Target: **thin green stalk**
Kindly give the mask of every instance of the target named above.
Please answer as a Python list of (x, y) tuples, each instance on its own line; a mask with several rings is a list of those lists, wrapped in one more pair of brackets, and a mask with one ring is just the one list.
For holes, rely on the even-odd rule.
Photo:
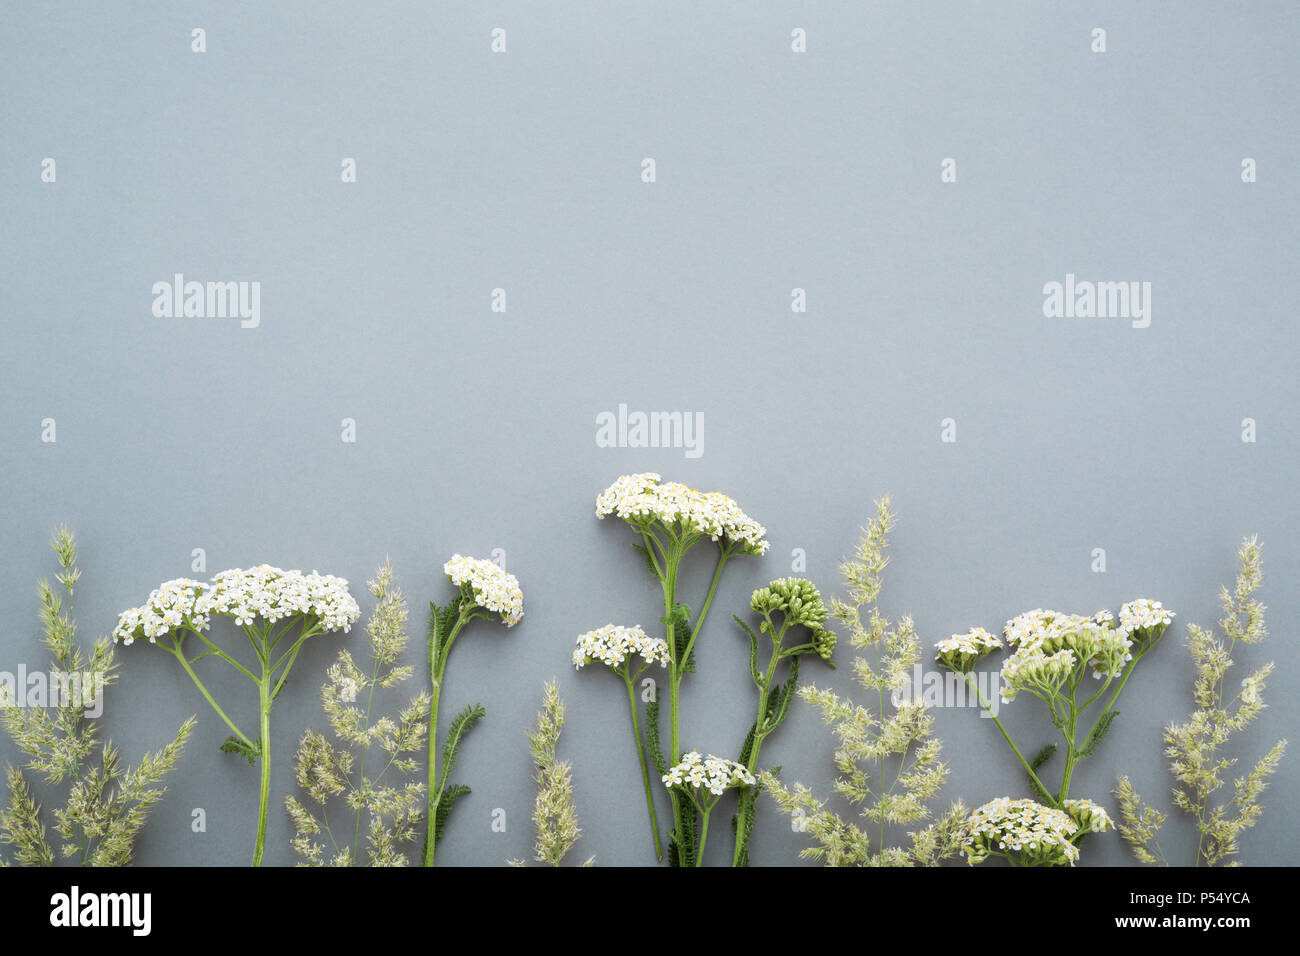
[(725, 547), (720, 549), (718, 559), (708, 592), (697, 619), (684, 653), (684, 659), (688, 658), (695, 642), (701, 631), (704, 621), (712, 602), (723, 570), (730, 556), (728, 551)]
[(638, 762), (640, 768), (654, 843), (656, 859), (662, 859), (662, 852), (655, 808), (647, 766), (645, 750), (639, 726), (633, 681), (632, 677), (625, 672), (625, 679), (627, 687), (634, 734), (637, 746)]
[[(763, 723), (766, 715), (772, 684), (775, 678), (776, 669), (783, 656), (780, 652), (780, 642), (788, 626), (782, 626), (780, 634), (773, 637), (773, 648), (763, 682), (759, 687), (759, 699), (754, 738), (746, 768), (752, 773), (756, 771), (763, 741), (766, 735), (763, 729)], [(743, 790), (738, 799), (736, 838), (733, 850), (732, 867), (739, 866), (745, 843), (742, 831), (746, 814), (756, 801), (753, 788)], [(776, 632), (769, 616), (764, 615), (771, 633)]]
[(260, 751), (261, 769), (261, 784), (258, 829), (252, 865), (260, 868), (264, 851), (270, 778), (270, 717), (271, 697), (269, 684), (270, 674), (264, 673), (260, 686), (260, 721), (261, 743)]
[(437, 661), (432, 636), (429, 645), (429, 662), (433, 688), (430, 710), (428, 744), (428, 801), (426, 827), (426, 837), (423, 855), (423, 867), (435, 866), (436, 819), (443, 792), (443, 786), (439, 785), (437, 773), (437, 731), (439, 700), (450, 650), (455, 638), (471, 615), (462, 604), (460, 612), (445, 642), (437, 651)]
[(251, 748), (254, 747), (253, 741), (244, 734), (225, 713), (216, 702), (193, 670), (188, 661), (180, 650), (178, 641), (174, 640), (173, 648), (168, 648), (179, 661), (186, 672), (214, 710), (239, 739)]
[[(976, 681), (972, 679), (973, 675), (967, 671), (964, 676), (968, 685), (975, 693), (980, 706), (987, 712), (1018, 759), (1030, 777), (1035, 783), (1043, 795), (1052, 801), (1051, 792), (1037, 775), (1014, 742), (1007, 731), (991, 708), (985, 701)], [(1056, 806), (1055, 800), (1052, 806)]]
[(710, 814), (708, 811), (701, 811), (702, 821), (695, 853), (695, 866), (698, 868), (703, 866), (704, 851), (707, 839)]
[[(678, 695), (680, 683), (679, 667), (680, 663), (676, 652), (675, 629), (673, 614), (680, 556), (674, 540), (671, 548), (664, 547), (664, 571), (661, 581), (665, 602), (665, 633), (669, 656), (669, 686), (670, 764), (675, 764), (680, 760), (679, 737), (679, 704)], [(676, 791), (670, 791), (670, 803), (673, 814), (673, 831), (678, 841), (678, 858), (680, 862), (682, 849), (680, 842), (684, 836), (682, 804)]]

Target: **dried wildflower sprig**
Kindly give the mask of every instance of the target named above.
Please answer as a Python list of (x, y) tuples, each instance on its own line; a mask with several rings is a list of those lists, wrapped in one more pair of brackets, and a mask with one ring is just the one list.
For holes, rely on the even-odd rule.
[[(1000, 640), (980, 627), (937, 643), (936, 659), (949, 669), (961, 674), (1025, 770), (1038, 799), (1060, 810), (1068, 797), (1072, 777), (1078, 763), (1094, 753), (1119, 713), (1113, 707), (1140, 660), (1156, 645), (1175, 616), (1156, 601), (1141, 598), (1121, 606), (1118, 625), (1110, 611), (1101, 611), (1091, 617), (1040, 609), (1025, 612), (1008, 621), (1004, 629), (1006, 646), (1014, 649), (1001, 668), (1002, 703), (1009, 703), (1024, 691), (1046, 703), (1051, 721), (1062, 737), (1065, 749), (1064, 764), (1059, 786), (1049, 788), (1038, 773), (1059, 748), (1053, 743), (1041, 749), (1032, 761), (1027, 759), (980, 691), (972, 673), (977, 662), (1003, 646)], [(1084, 713), (1105, 697), (1104, 705), (1089, 725)], [(1100, 683), (1095, 690), (1088, 686), (1089, 675)]]
[[(596, 517), (616, 516), (628, 523), (641, 538), (637, 547), (663, 591), (665, 636), (668, 653), (669, 738), (666, 759), (658, 742), (659, 699), (648, 704), (646, 732), (651, 751), (661, 772), (682, 759), (679, 737), (679, 704), (681, 684), (685, 674), (694, 670), (693, 652), (726, 564), (737, 555), (764, 555), (769, 547), (764, 527), (748, 516), (731, 497), (717, 492), (704, 493), (677, 482), (662, 483), (657, 473), (623, 475), (596, 497)], [(692, 626), (690, 607), (679, 601), (681, 563), (690, 550), (703, 539), (717, 544), (718, 557), (708, 591)], [(696, 842), (696, 809), (678, 789), (669, 789), (674, 821), (670, 834), (671, 864), (689, 866), (699, 863)]]
[[(1196, 708), (1185, 722), (1169, 726), (1164, 732), (1165, 752), (1177, 784), (1171, 792), (1174, 806), (1195, 818), (1199, 839), (1190, 863), (1194, 866), (1237, 865), (1238, 837), (1257, 822), (1263, 808), (1260, 798), (1285, 753), (1286, 739), (1278, 740), (1245, 776), (1234, 778), (1232, 796), (1215, 804), (1213, 795), (1227, 784), (1223, 773), (1236, 765), (1238, 758), (1226, 755), (1232, 736), (1257, 720), (1264, 708), (1263, 690), (1274, 665), (1269, 661), (1240, 681), (1240, 691), (1229, 697), (1227, 672), (1233, 664), (1234, 647), (1261, 643), (1267, 636), (1264, 605), (1253, 596), (1262, 584), (1261, 549), (1255, 536), (1244, 540), (1238, 551), (1240, 569), (1232, 591), (1222, 587), (1219, 599), (1226, 616), (1219, 623), (1228, 641), (1218, 640), (1211, 629), (1191, 624), (1189, 644), (1196, 671), (1192, 694)], [(1120, 833), (1142, 863), (1170, 865), (1156, 837), (1168, 815), (1146, 804), (1126, 776), (1120, 778), (1115, 792), (1120, 803)]]
[[(760, 637), (741, 617), (732, 615), (750, 640), (749, 671), (758, 692), (757, 715), (742, 745), (738, 761), (752, 773), (757, 771), (762, 744), (786, 718), (797, 687), (800, 658), (812, 653), (834, 668), (831, 658), (836, 644), (836, 634), (825, 626), (829, 613), (818, 590), (810, 581), (800, 578), (782, 578), (752, 592), (750, 607), (760, 618), (759, 632), (768, 636), (771, 645), (768, 662), (764, 670), (758, 670)], [(749, 866), (749, 848), (761, 785), (744, 789), (739, 795), (733, 852), (733, 866)], [(787, 647), (783, 642), (792, 627), (806, 631), (807, 641)], [(786, 678), (783, 682), (775, 679), (781, 661), (788, 661)]]
[(1104, 809), (1088, 800), (1066, 800), (1063, 809), (1049, 807), (1030, 799), (1012, 799), (1004, 797), (991, 801), (976, 809), (967, 821), (967, 836), (963, 848), (969, 864), (975, 865), (992, 856), (1002, 857), (1014, 866), (1073, 866), (1079, 857), (1078, 841), (1087, 833), (1106, 831), (1113, 826)]
[(755, 786), (756, 780), (747, 767), (738, 762), (710, 755), (704, 757), (697, 751), (689, 751), (660, 778), (669, 791), (688, 801), (701, 818), (692, 866), (701, 867), (708, 831), (711, 811), (727, 789), (738, 788), (746, 790)]
[[(532, 818), (535, 830), (534, 859), (557, 868), (582, 835), (574, 799), (571, 764), (557, 757), (557, 747), (566, 718), (565, 706), (553, 679), (544, 685), (543, 707), (537, 716), (535, 728), (526, 733), (536, 768), (535, 780), (537, 791)], [(519, 867), (526, 865), (522, 860), (511, 860), (509, 865)], [(593, 866), (594, 856), (581, 865)]]
[(624, 679), (630, 708), (633, 731), (655, 850), (656, 859), (663, 858), (653, 795), (650, 784), (646, 750), (638, 716), (635, 687), (640, 676), (655, 663), (666, 669), (670, 661), (668, 643), (662, 639), (649, 637), (638, 625), (630, 627), (610, 624), (603, 627), (580, 635), (573, 653), (573, 663), (578, 669), (597, 660)]
[[(385, 562), (366, 586), (377, 601), (364, 629), (369, 639), (371, 660), (368, 674), (359, 667), (348, 650), (341, 649), (319, 694), (337, 745), (315, 730), (307, 730), (300, 743), (295, 762), (295, 782), (316, 808), (311, 810), (293, 794), (286, 796), (286, 808), (295, 828), (292, 845), (303, 866), (350, 866), (365, 863), (371, 866), (406, 866), (408, 861), (404, 847), (415, 839), (425, 806), (424, 782), (417, 778), (419, 754), (424, 751), (430, 697), (422, 691), (394, 716), (374, 714), (376, 691), (390, 690), (410, 677), (414, 668), (398, 663), (408, 644), (408, 601), (393, 581), (390, 563)], [(340, 798), (352, 817), (353, 830), (336, 833), (329, 824), (329, 804)], [(364, 852), (361, 844), (363, 816), (366, 820)]]
[(468, 786), (448, 782), (457, 757), (460, 743), (464, 736), (485, 714), (485, 709), (478, 703), (465, 707), (450, 721), (443, 749), (441, 772), (437, 760), (437, 733), (439, 702), (444, 684), (447, 664), (452, 645), (464, 626), (473, 619), (498, 617), (507, 628), (514, 627), (523, 617), (523, 595), (516, 577), (489, 560), (468, 558), (455, 553), (444, 565), (443, 571), (458, 590), (457, 595), (442, 608), (431, 600), (427, 659), (432, 687), (428, 732), (428, 781), (425, 838), (421, 861), (425, 867), (435, 866), (435, 852), (452, 808), (459, 798), (471, 792)]
[[(252, 865), (260, 867), (264, 850), (270, 776), (270, 712), (303, 645), (311, 638), (340, 630), (347, 632), (360, 614), (345, 579), (294, 570), (287, 571), (264, 564), (247, 569), (232, 569), (218, 573), (208, 584), (185, 578), (165, 582), (152, 592), (144, 605), (122, 612), (112, 637), (128, 646), (141, 637), (171, 653), (225, 724), (234, 732), (220, 749), (246, 757), (251, 765), (261, 760), (261, 783), (257, 832)], [(255, 736), (246, 735), (215, 701), (192, 667), (202, 658), (216, 655), (258, 687), (260, 730)], [(213, 617), (227, 617), (245, 633), (257, 662), (250, 669), (207, 636)], [(191, 646), (197, 641), (204, 649), (192, 659), (186, 645), (187, 637)]]
[(97, 746), (95, 721), (87, 716), (88, 708), (102, 705), (104, 690), (117, 679), (113, 645), (108, 639), (97, 639), (87, 656), (76, 641), (76, 623), (70, 612), (74, 587), (80, 576), (75, 537), (65, 525), (55, 530), (51, 542), (59, 563), (56, 580), (66, 594), (67, 608), (58, 590), (43, 579), (38, 586), (44, 646), (50, 651), (55, 670), (67, 678), (67, 687), (52, 685), (50, 706), (28, 707), (9, 697), (8, 688), (0, 689), (0, 722), (28, 760), (27, 767), (50, 784), (71, 781), (65, 803), (53, 811), (55, 834), (63, 841), (57, 852), (50, 844), (41, 809), (20, 767), (7, 767), (7, 805), (0, 812), (0, 841), (15, 848), (15, 862), (25, 866), (54, 866), (59, 856), (90, 866), (123, 866), (132, 863), (135, 842), (152, 808), (166, 792), (161, 780), (175, 767), (196, 721), (191, 716), (161, 750), (145, 754), (136, 767), (122, 766), (118, 751), (109, 741), (99, 747), (98, 762), (92, 755)]
[(855, 806), (862, 805), (866, 828), (840, 817), (801, 783), (787, 789), (771, 771), (758, 774), (760, 784), (783, 810), (796, 817), (817, 845), (803, 849), (800, 856), (834, 866), (898, 866), (935, 865), (958, 854), (965, 838), (966, 808), (958, 801), (933, 822), (909, 832), (907, 845), (890, 845), (887, 827), (921, 824), (932, 816), (926, 803), (938, 795), (950, 771), (940, 759), (941, 742), (933, 736), (933, 719), (921, 700), (896, 700), (923, 653), (911, 619), (905, 617), (895, 626), (881, 614), (878, 606), (889, 536), (895, 522), (888, 496), (876, 501), (876, 517), (864, 530), (854, 556), (840, 565), (849, 600), (832, 600), (832, 615), (846, 628), (851, 646), (860, 652), (853, 662), (854, 679), (874, 698), (875, 710), (813, 686), (801, 688), (798, 695), (815, 706), (840, 743), (833, 759), (838, 772), (833, 789)]

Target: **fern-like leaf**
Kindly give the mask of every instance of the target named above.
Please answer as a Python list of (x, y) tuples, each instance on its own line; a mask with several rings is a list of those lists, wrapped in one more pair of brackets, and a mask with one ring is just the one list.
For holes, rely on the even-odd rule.
[(1098, 746), (1109, 731), (1114, 720), (1120, 713), (1112, 710), (1105, 713), (1100, 717), (1096, 726), (1085, 743), (1079, 754), (1080, 759), (1087, 757), (1094, 753)]
[(662, 749), (659, 726), (659, 715), (660, 707), (658, 699), (648, 702), (646, 709), (645, 734), (645, 741), (657, 769), (661, 777), (667, 774), (669, 769)]
[(237, 754), (246, 758), (250, 765), (254, 765), (257, 758), (262, 756), (261, 740), (255, 741), (250, 745), (232, 734), (221, 744), (219, 749), (223, 752)]
[(434, 842), (436, 847), (442, 838), (448, 817), (456, 801), (472, 792), (470, 787), (462, 784), (454, 784), (445, 788), (436, 810), (435, 819)]
[(486, 713), (485, 708), (478, 702), (463, 709), (452, 720), (449, 726), (442, 756), (443, 762), (440, 780), (447, 781), (455, 764), (460, 744), (464, 736)]

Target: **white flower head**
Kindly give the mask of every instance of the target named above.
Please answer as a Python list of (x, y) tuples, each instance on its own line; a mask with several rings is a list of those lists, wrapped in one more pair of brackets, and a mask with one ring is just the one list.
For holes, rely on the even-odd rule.
[(470, 558), (455, 553), (444, 565), (444, 572), (452, 582), (458, 586), (469, 588), (475, 602), (480, 606), (499, 614), (506, 627), (514, 627), (523, 617), (523, 595), (516, 577), (506, 572), (491, 560)]
[(665, 667), (670, 663), (668, 644), (665, 640), (648, 636), (639, 626), (628, 627), (611, 623), (580, 635), (572, 657), (575, 667), (580, 668), (594, 661), (599, 661), (612, 669), (619, 669), (625, 666), (630, 656), (639, 654), (647, 664), (658, 663)]
[(1120, 608), (1119, 629), (1140, 644), (1159, 638), (1170, 624), (1175, 615), (1163, 607), (1161, 602), (1148, 599), (1138, 599), (1125, 604)]
[(984, 629), (977, 627), (963, 634), (955, 634), (936, 643), (937, 659), (958, 673), (967, 673), (982, 658), (993, 651), (1002, 648), (1001, 640)]
[(316, 618), (322, 631), (348, 631), (359, 616), (359, 609), (345, 579), (294, 570), (287, 571), (264, 564), (248, 569), (232, 569), (220, 572), (208, 584), (184, 578), (165, 582), (152, 592), (143, 606), (123, 611), (111, 636), (129, 646), (138, 637), (147, 637), (151, 642), (177, 628), (185, 627), (198, 632), (208, 630), (212, 615), (228, 616), (238, 626), (251, 626), (259, 617), (270, 625), (297, 615)]
[(1066, 799), (1062, 805), (1063, 809), (1079, 826), (1085, 832), (1105, 832), (1113, 829), (1115, 825), (1104, 807), (1086, 798)]
[(661, 777), (663, 783), (670, 788), (706, 790), (716, 798), (722, 795), (728, 788), (753, 786), (757, 780), (744, 765), (732, 760), (711, 755), (703, 756), (696, 750), (683, 755), (682, 760)]
[(1080, 853), (1071, 840), (1079, 829), (1079, 824), (1063, 811), (1045, 806), (1030, 799), (1013, 799), (1001, 797), (987, 803), (973, 811), (967, 822), (967, 837), (963, 849), (971, 865), (978, 864), (994, 853), (1005, 855), (1016, 854), (1018, 859), (1031, 865), (1073, 865)]
[(747, 515), (732, 498), (719, 492), (702, 492), (677, 482), (662, 483), (658, 473), (640, 473), (620, 477), (596, 498), (596, 516), (601, 519), (613, 514), (640, 529), (656, 522), (675, 534), (697, 533), (728, 546), (738, 546), (740, 553), (763, 555), (769, 548), (765, 528)]

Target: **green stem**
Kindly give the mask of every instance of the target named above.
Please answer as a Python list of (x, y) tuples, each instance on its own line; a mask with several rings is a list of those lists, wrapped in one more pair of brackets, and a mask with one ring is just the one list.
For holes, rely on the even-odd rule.
[(432, 685), (432, 696), (430, 708), (428, 744), (428, 798), (425, 842), (422, 862), (425, 867), (435, 866), (436, 819), (443, 792), (437, 776), (437, 730), (439, 701), (449, 654), (453, 641), (472, 614), (473, 606), (462, 604), (457, 620), (442, 646), (435, 649), (433, 636), (429, 643), (429, 662)]
[(697, 619), (684, 653), (683, 660), (688, 659), (694, 644), (701, 631), (706, 616), (709, 610), (717, 588), (723, 569), (731, 555), (725, 546), (719, 550), (719, 556), (706, 598)]
[(701, 810), (702, 821), (699, 833), (698, 841), (695, 854), (695, 867), (702, 867), (703, 863), (703, 856), (708, 833), (708, 830), (711, 808)]
[(662, 860), (662, 852), (652, 791), (647, 767), (645, 750), (640, 730), (632, 676), (624, 672), (638, 756), (638, 763), (640, 768), (654, 843), (656, 859)]
[(195, 635), (211, 649), (211, 653), (214, 653), (255, 683), (258, 683), (258, 678), (249, 670), (218, 647), (203, 634), (199, 631), (191, 628), (185, 628)]
[[(661, 583), (664, 592), (665, 612), (665, 633), (669, 656), (669, 673), (668, 677), (670, 754), (668, 762), (672, 766), (680, 761), (679, 726), (679, 706), (680, 666), (682, 662), (677, 657), (673, 613), (680, 556), (675, 538), (664, 549), (664, 571)], [(683, 815), (681, 801), (675, 790), (670, 790), (670, 803), (673, 815), (673, 835), (677, 845), (677, 858), (679, 864), (686, 849), (682, 844), (684, 837)]]
[(251, 748), (254, 746), (253, 741), (240, 730), (215, 701), (200, 680), (181, 651), (178, 643), (174, 643), (173, 647), (169, 649), (177, 659), (213, 709), (240, 740)]
[(1052, 800), (1051, 792), (1037, 775), (1014, 742), (996, 715), (985, 701), (976, 681), (972, 680), (972, 674), (966, 672), (964, 676), (968, 685), (975, 693), (980, 706), (989, 714), (1005, 740), (1028, 774), (1046, 798)]
[[(773, 635), (773, 649), (762, 683), (759, 688), (759, 701), (753, 742), (745, 767), (752, 773), (756, 772), (762, 744), (768, 732), (764, 727), (771, 690), (777, 666), (782, 658), (781, 641), (786, 630), (784, 625), (778, 635), (769, 616), (765, 615), (770, 635)], [(738, 867), (747, 849), (747, 841), (744, 835), (747, 817), (753, 814), (757, 799), (752, 787), (741, 791), (738, 801), (736, 836), (734, 845), (732, 867)]]
[(264, 851), (270, 779), (270, 711), (271, 705), (270, 674), (265, 672), (259, 686), (260, 694), (260, 722), (261, 744), (260, 750), (261, 770), (261, 783), (259, 813), (257, 836), (252, 865), (260, 868)]
[(1068, 705), (1068, 733), (1064, 728), (1062, 732), (1066, 743), (1066, 751), (1061, 786), (1055, 801), (1060, 805), (1067, 799), (1069, 787), (1074, 767), (1079, 758), (1076, 743), (1078, 712), (1076, 708), (1075, 693), (1076, 685), (1071, 684)]
[(1094, 723), (1085, 741), (1090, 740), (1101, 720), (1114, 706), (1127, 681), (1142, 658), (1155, 644), (1150, 643), (1135, 656), (1122, 676), (1118, 685)]

